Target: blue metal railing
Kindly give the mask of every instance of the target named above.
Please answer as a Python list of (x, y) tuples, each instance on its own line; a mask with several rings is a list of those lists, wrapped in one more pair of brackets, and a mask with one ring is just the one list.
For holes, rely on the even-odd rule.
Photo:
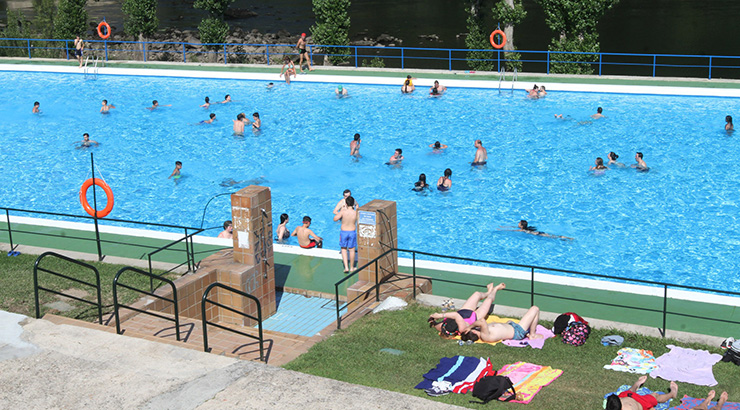
[[(543, 72), (549, 74), (554, 64), (577, 65), (589, 68), (599, 75), (621, 75), (703, 77), (711, 79), (718, 70), (728, 77), (740, 77), (740, 56), (619, 53), (598, 53), (516, 50), (528, 72)], [(86, 52), (101, 53), (105, 61), (140, 59), (147, 62), (151, 59), (164, 61), (200, 62), (203, 56), (212, 62), (235, 63), (279, 64), (285, 56), (298, 56), (293, 44), (194, 43), (184, 42), (87, 40)], [(507, 53), (501, 50), (436, 49), (432, 48), (323, 45), (308, 45), (310, 58), (344, 57), (350, 65), (357, 67), (364, 65), (364, 58), (381, 58), (389, 67), (412, 68), (436, 68), (450, 70), (469, 70), (468, 61), (487, 62), (494, 64), (497, 72), (506, 62), (513, 61), (507, 58)], [(70, 40), (44, 39), (0, 38), (0, 55), (12, 55), (31, 59), (39, 56), (70, 59), (70, 55), (74, 55)], [(489, 58), (468, 59), (470, 51), (488, 54)], [(330, 53), (326, 50), (346, 50), (346, 53)]]

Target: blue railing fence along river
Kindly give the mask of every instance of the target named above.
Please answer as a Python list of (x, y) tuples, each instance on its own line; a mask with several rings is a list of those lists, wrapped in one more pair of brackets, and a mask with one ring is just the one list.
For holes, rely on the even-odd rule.
[[(564, 64), (588, 65), (597, 75), (632, 75), (656, 77), (684, 77), (691, 76), (711, 79), (716, 77), (739, 78), (740, 56), (657, 54), (625, 53), (590, 53), (576, 52), (513, 50), (521, 55), (520, 60), (527, 72), (550, 74), (553, 63)], [(281, 64), (285, 55), (298, 56), (293, 44), (195, 43), (177, 42), (87, 40), (86, 54), (92, 53), (106, 61), (119, 60), (167, 61), (176, 62), (207, 62), (229, 64)], [(500, 50), (438, 49), (433, 48), (358, 46), (308, 45), (311, 60), (321, 61), (330, 56), (346, 56), (349, 65), (356, 67), (366, 65), (365, 59), (381, 59), (388, 68), (417, 69), (469, 70), (467, 53), (471, 51), (487, 52), (491, 57), (475, 61), (496, 62), (495, 71), (499, 71), (507, 61), (507, 52)], [(74, 59), (73, 40), (5, 38), (0, 38), (0, 54), (10, 56)], [(326, 50), (347, 50), (341, 54), (328, 54)], [(585, 56), (592, 56), (593, 61), (583, 62)]]

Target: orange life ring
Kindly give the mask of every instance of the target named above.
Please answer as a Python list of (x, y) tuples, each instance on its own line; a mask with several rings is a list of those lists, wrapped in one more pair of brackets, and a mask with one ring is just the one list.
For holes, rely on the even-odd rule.
[[(97, 32), (100, 38), (103, 39), (107, 39), (110, 37), (111, 29), (110, 25), (107, 22), (103, 21), (97, 26)], [(105, 34), (103, 34), (101, 28), (103, 28), (104, 26), (106, 30)]]
[[(101, 179), (97, 178), (94, 181), (95, 185), (96, 185), (103, 189), (107, 197), (107, 203), (105, 208), (101, 211), (97, 211), (97, 218), (105, 218), (112, 210), (114, 205), (114, 196), (111, 189), (108, 184)], [(95, 218), (95, 212), (88, 202), (86, 197), (87, 191), (93, 184), (93, 178), (89, 178), (83, 183), (81, 187), (79, 196), (80, 202), (86, 212)]]
[[(491, 44), (495, 49), (499, 49), (503, 48), (507, 41), (507, 38), (505, 34), (502, 30), (499, 29), (495, 29), (491, 34), (489, 39)], [(495, 42), (495, 37), (497, 34), (501, 36), (502, 40), (500, 44)]]

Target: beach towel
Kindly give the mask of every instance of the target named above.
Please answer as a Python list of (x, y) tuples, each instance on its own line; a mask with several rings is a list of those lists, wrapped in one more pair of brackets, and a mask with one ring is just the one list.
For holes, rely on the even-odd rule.
[(536, 349), (542, 349), (544, 346), (545, 340), (554, 337), (554, 333), (550, 330), (539, 324), (537, 327), (536, 333), (541, 335), (544, 337), (541, 339), (536, 339), (532, 340), (528, 337), (521, 340), (506, 340), (502, 343), (508, 346), (518, 347), (522, 347), (529, 346)]
[[(606, 398), (611, 395), (614, 394), (618, 395), (623, 392), (628, 390), (632, 387), (629, 385), (622, 385), (614, 392), (609, 393), (605, 395), (602, 407), (605, 408), (606, 406)], [(652, 409), (656, 410), (667, 410), (670, 405), (672, 399), (665, 403), (657, 403), (659, 404)], [(645, 387), (640, 387), (636, 393), (641, 395), (645, 395), (653, 393), (653, 391)], [(665, 394), (659, 391), (658, 394)]]
[(423, 375), (424, 380), (414, 387), (418, 389), (430, 390), (442, 384), (434, 382), (448, 382), (449, 389), (445, 389), (451, 392), (464, 394), (472, 390), (475, 383), (481, 378), (487, 375), (494, 375), (493, 369), (489, 359), (460, 356), (456, 356), (449, 358), (442, 358), (436, 367)]
[[(704, 399), (693, 398), (689, 396), (684, 395), (681, 401), (681, 406), (671, 408), (671, 410), (690, 410), (699, 405)], [(722, 408), (722, 410), (740, 410), (740, 403), (734, 402), (726, 402)], [(710, 403), (709, 408), (711, 408), (718, 403), (716, 401)]]
[(549, 385), (563, 373), (563, 371), (549, 366), (544, 366), (523, 362), (516, 362), (516, 363), (503, 366), (496, 374), (509, 377), (512, 382), (517, 393), (517, 397), (513, 402), (526, 404), (530, 403), (536, 394), (540, 391), (542, 387)]
[(622, 348), (617, 352), (617, 356), (610, 365), (603, 366), (608, 369), (638, 374), (648, 374), (655, 370), (657, 366), (652, 352), (648, 350), (630, 348)]
[[(523, 346), (529, 345), (540, 350), (544, 345), (544, 340), (550, 337), (553, 337), (552, 332), (538, 324), (537, 331), (538, 334), (542, 334), (546, 337), (542, 339), (536, 339), (530, 342), (528, 337), (520, 341), (512, 341), (517, 343), (508, 344), (505, 340), (504, 343), (510, 346), (525, 347)], [(487, 319), (486, 318), (487, 323), (507, 323), (508, 321), (512, 321), (518, 324), (520, 320), (512, 318), (504, 318), (493, 315), (489, 315)], [(501, 343), (501, 341), (491, 342), (485, 342), (480, 339), (474, 343), (484, 343), (494, 345)], [(460, 335), (453, 337), (457, 340), (461, 340), (461, 336)], [(526, 343), (522, 343), (523, 341), (527, 341)], [(552, 336), (548, 336), (549, 333)]]
[(649, 374), (654, 378), (660, 377), (666, 380), (688, 383), (705, 386), (714, 386), (718, 384), (712, 372), (712, 366), (721, 360), (722, 356), (718, 354), (712, 354), (705, 350), (697, 350), (674, 346), (675, 345), (666, 345), (671, 351), (662, 355), (655, 360), (655, 364), (659, 367)]

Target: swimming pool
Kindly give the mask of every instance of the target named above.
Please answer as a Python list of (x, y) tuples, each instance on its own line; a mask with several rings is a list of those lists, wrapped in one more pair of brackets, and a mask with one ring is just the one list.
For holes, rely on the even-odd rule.
[[(78, 75), (4, 72), (1, 81), (6, 118), (0, 125), (0, 171), (5, 183), (0, 195), (1, 206), (79, 214), (84, 214), (78, 200), (79, 185), (89, 176), (89, 152), (94, 152), (98, 168), (115, 193), (117, 203), (110, 217), (199, 227), (204, 205), (216, 194), (235, 191), (248, 183), (226, 186), (229, 179), (242, 182), (262, 176), (272, 190), (274, 225), (283, 211), (290, 214), (292, 230), (304, 214), (313, 217), (312, 230), (325, 238), (326, 247), (338, 249), (338, 224), (332, 221), (332, 209), (347, 187), (361, 204), (376, 198), (398, 201), (399, 245), (404, 248), (478, 258), (725, 289), (740, 290), (734, 253), (740, 249), (740, 234), (734, 227), (740, 208), (736, 193), (740, 179), (734, 169), (739, 137), (723, 132), (724, 115), (736, 113), (740, 101), (730, 98), (691, 97), (553, 92), (545, 99), (530, 101), (520, 92), (499, 94), (496, 90), (452, 89), (443, 98), (430, 99), (425, 92), (403, 97), (396, 86), (348, 86), (351, 98), (337, 100), (331, 84), (279, 83), (270, 91), (259, 81), (103, 76), (91, 82)], [(642, 151), (652, 171), (640, 174), (631, 169), (614, 169), (599, 177), (586, 172), (597, 156), (605, 157), (610, 150), (618, 153), (623, 163), (632, 164), (635, 151)], [(452, 191), (417, 194), (410, 190), (420, 173), (426, 173), (431, 184), (449, 167), (453, 172)], [(261, 114), (264, 129), (258, 134), (232, 135), (231, 123), (238, 112)], [(563, 241), (501, 230), (499, 226), (512, 226), (524, 218), (544, 232), (572, 237), (576, 241)], [(228, 195), (214, 199), (207, 211), (205, 227), (217, 226), (230, 217)], [(489, 164), (485, 169), (471, 169), (476, 137), (488, 148)], [(349, 158), (349, 143), (356, 131), (362, 134), (361, 160)], [(395, 148), (404, 149), (404, 166), (393, 168), (384, 165)], [(102, 145), (91, 149), (75, 149), (84, 131)], [(205, 96), (219, 102), (228, 93), (237, 102), (199, 109)], [(177, 160), (185, 163), (178, 184), (167, 179)], [(433, 154), (428, 145), (438, 140), (450, 147), (441, 154)], [(98, 113), (103, 98), (117, 107), (107, 116)], [(607, 119), (588, 121), (597, 106), (603, 106)], [(193, 125), (216, 112), (218, 121), (211, 125)], [(173, 106), (147, 111), (153, 99)], [(29, 113), (35, 100), (41, 101), (42, 116)], [(559, 112), (571, 116), (566, 121), (553, 118)]]

